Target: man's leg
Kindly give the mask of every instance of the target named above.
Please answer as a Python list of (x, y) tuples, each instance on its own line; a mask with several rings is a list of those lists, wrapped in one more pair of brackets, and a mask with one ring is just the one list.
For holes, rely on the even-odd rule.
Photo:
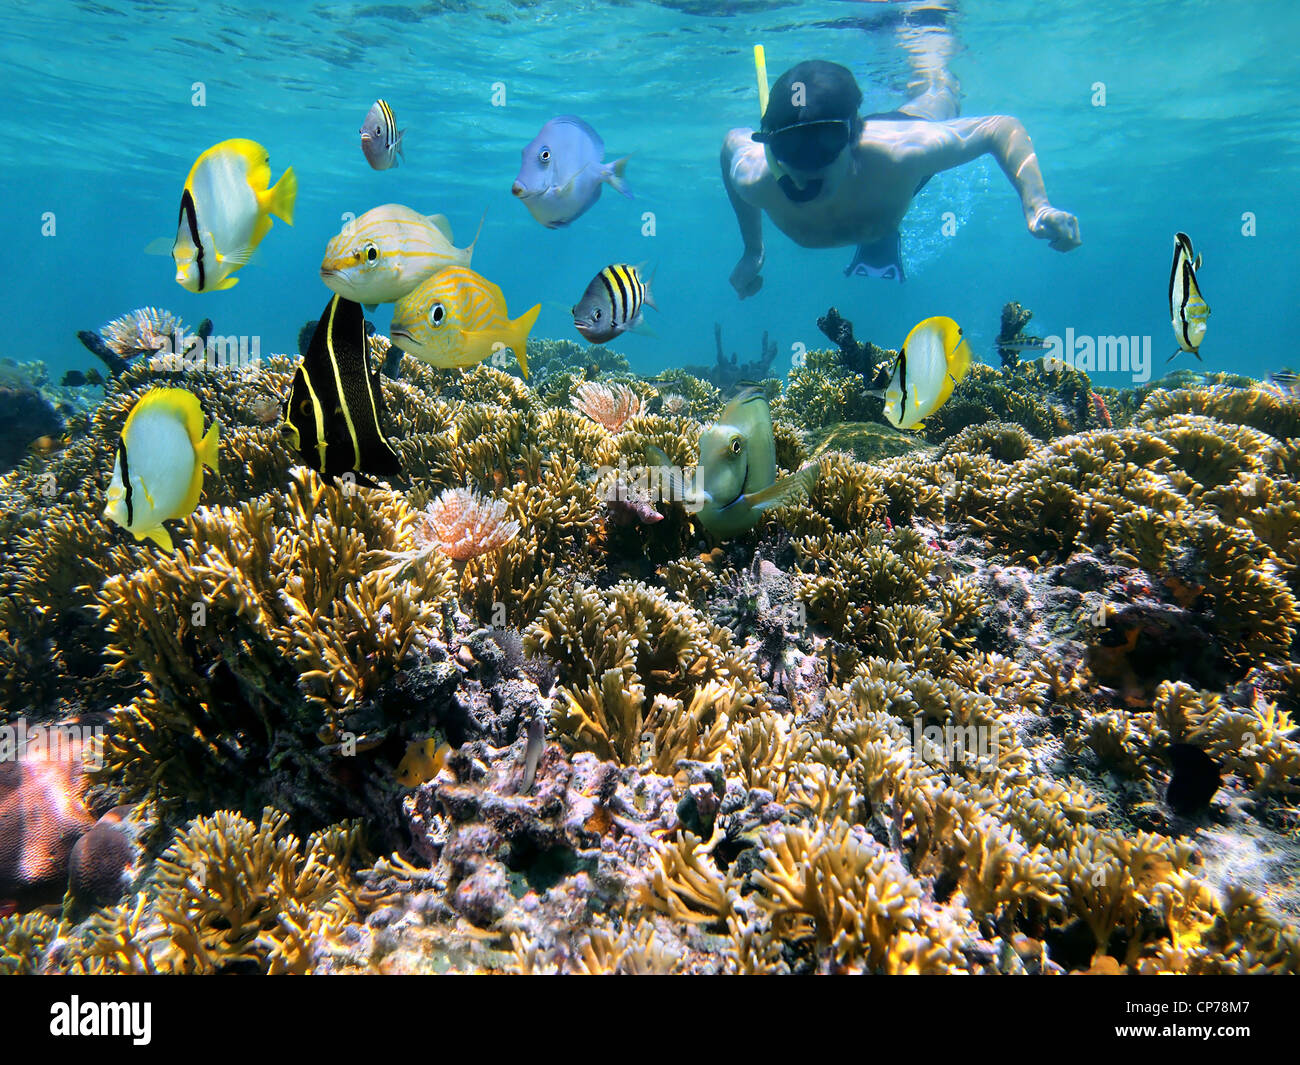
[(957, 50), (957, 43), (947, 25), (947, 10), (942, 4), (928, 3), (908, 4), (907, 15), (898, 23), (897, 32), (900, 46), (907, 54), (914, 74), (908, 86), (909, 101), (898, 110), (919, 119), (934, 121), (947, 121), (960, 116), (960, 89), (958, 81), (948, 70), (948, 62)]

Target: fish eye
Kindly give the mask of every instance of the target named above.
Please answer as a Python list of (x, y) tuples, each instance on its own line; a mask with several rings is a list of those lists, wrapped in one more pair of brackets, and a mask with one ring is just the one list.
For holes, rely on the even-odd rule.
[(742, 449), (742, 442), (740, 437), (734, 437), (730, 444), (730, 449), (733, 454), (739, 454)]
[(598, 320), (601, 318), (602, 312), (600, 309), (595, 309), (592, 316), (594, 320)]
[(444, 321), (446, 317), (446, 312), (444, 306), (441, 302), (435, 302), (430, 308), (428, 315), (428, 319), (433, 326), (440, 326)]
[(549, 148), (543, 148), (539, 156), (541, 163), (547, 163), (550, 161), (551, 155)]
[(366, 243), (364, 250), (364, 254), (366, 262), (371, 263), (375, 262), (378, 257), (377, 247), (372, 243)]

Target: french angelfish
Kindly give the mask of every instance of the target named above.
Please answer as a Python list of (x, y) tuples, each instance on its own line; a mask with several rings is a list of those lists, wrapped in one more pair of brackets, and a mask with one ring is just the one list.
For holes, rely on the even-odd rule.
[(463, 250), (455, 247), (451, 227), (444, 215), (425, 216), (401, 204), (387, 204), (372, 209), (344, 227), (328, 244), (320, 268), (321, 279), (331, 290), (372, 309), (380, 303), (396, 302), (441, 269), (450, 266), (470, 266), (477, 239)]
[(717, 422), (703, 429), (699, 443), (699, 465), (696, 473), (697, 489), (693, 492), (680, 472), (672, 469), (664, 452), (653, 445), (647, 449), (647, 461), (664, 469), (660, 484), (666, 482), (673, 495), (699, 508), (696, 514), (702, 526), (719, 540), (731, 538), (752, 528), (765, 512), (801, 498), (815, 485), (818, 468), (815, 463), (778, 480), (771, 414), (766, 398), (755, 389), (746, 389), (733, 398), (722, 411)]
[(972, 361), (971, 350), (956, 322), (947, 317), (931, 317), (917, 324), (908, 335), (895, 363), (889, 384), (884, 392), (884, 415), (891, 424), (900, 429), (915, 429), (949, 399), (954, 387), (966, 376)]
[(402, 140), (405, 131), (396, 129), (396, 121), (390, 106), (384, 99), (378, 99), (372, 106), (359, 130), (362, 150), (370, 166), (377, 171), (398, 167), (398, 154), (404, 159)]
[(195, 161), (185, 181), (179, 212), (177, 233), (170, 250), (176, 266), (176, 282), (195, 294), (233, 288), (239, 279), (231, 276), (246, 264), (272, 225), (272, 214), (292, 226), (298, 181), (291, 166), (274, 186), (270, 187), (269, 153), (262, 145), (247, 139), (229, 139), (206, 150)]
[(471, 367), (491, 357), (498, 364), (507, 348), (513, 352), (526, 378), (528, 374), (526, 347), (527, 337), (542, 309), (539, 303), (515, 320), (509, 319), (505, 300), (500, 287), (466, 267), (446, 267), (424, 282), (396, 304), (390, 331), (392, 343), (417, 358), (439, 368)]
[(137, 540), (150, 539), (167, 551), (175, 549), (163, 521), (186, 517), (197, 507), (203, 485), (203, 467), (218, 470), (219, 421), (214, 420), (206, 435), (203, 431), (203, 415), (198, 398), (186, 389), (153, 389), (138, 400), (128, 416), (119, 439), (114, 467), (103, 516), (131, 532)]
[(602, 269), (588, 285), (579, 303), (572, 308), (575, 328), (590, 343), (599, 344), (608, 342), (627, 330), (634, 330), (642, 325), (643, 306), (655, 307), (649, 280), (642, 278), (642, 267), (625, 264), (613, 264)]
[(400, 459), (380, 429), (384, 408), (378, 371), (371, 372), (362, 306), (335, 294), (320, 318), (308, 349), (295, 372), (281, 430), (291, 447), (300, 454), (305, 463), (325, 476), (335, 477), (348, 472), (393, 475), (401, 471)]
[(1175, 235), (1174, 252), (1169, 285), (1169, 302), (1172, 327), (1179, 347), (1169, 358), (1169, 362), (1181, 352), (1188, 352), (1200, 359), (1199, 348), (1205, 336), (1210, 309), (1200, 292), (1196, 274), (1202, 263), (1201, 255), (1194, 256), (1190, 238), (1184, 233), (1180, 232)]
[(521, 167), (511, 189), (538, 222), (549, 228), (560, 228), (568, 225), (588, 210), (599, 198), (603, 184), (608, 184), (627, 198), (633, 198), (624, 178), (628, 156), (610, 163), (603, 162), (605, 147), (602, 139), (590, 125), (576, 116), (561, 114), (545, 123), (538, 134), (522, 151)]

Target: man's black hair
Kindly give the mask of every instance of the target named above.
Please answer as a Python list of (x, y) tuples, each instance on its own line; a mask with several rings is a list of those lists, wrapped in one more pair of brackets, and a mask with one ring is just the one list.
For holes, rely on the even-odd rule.
[[(806, 60), (783, 73), (770, 90), (768, 107), (762, 118), (762, 130), (769, 132), (794, 124), (830, 119), (847, 119), (856, 121), (863, 97), (852, 73), (842, 65), (824, 60)], [(803, 87), (799, 97), (803, 102), (802, 106), (795, 105), (796, 85), (801, 83)]]

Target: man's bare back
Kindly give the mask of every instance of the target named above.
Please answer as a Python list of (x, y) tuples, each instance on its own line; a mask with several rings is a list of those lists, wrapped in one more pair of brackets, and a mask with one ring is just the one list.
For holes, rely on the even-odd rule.
[[(887, 117), (868, 116), (853, 144), (824, 169), (803, 171), (785, 161), (774, 170), (772, 152), (753, 140), (753, 129), (731, 129), (720, 153), (723, 180), (739, 223), (746, 249), (730, 280), (742, 299), (759, 291), (764, 254), (761, 221), (763, 213), (796, 244), (811, 248), (870, 245), (895, 235), (918, 188), (934, 174), (964, 164), (986, 153), (993, 155), (1019, 194), (1029, 231), (1064, 252), (1080, 245), (1076, 217), (1050, 206), (1031, 141), (1020, 122), (1007, 115), (937, 121), (914, 119), (896, 112)], [(814, 189), (820, 190), (809, 199), (791, 197)]]

